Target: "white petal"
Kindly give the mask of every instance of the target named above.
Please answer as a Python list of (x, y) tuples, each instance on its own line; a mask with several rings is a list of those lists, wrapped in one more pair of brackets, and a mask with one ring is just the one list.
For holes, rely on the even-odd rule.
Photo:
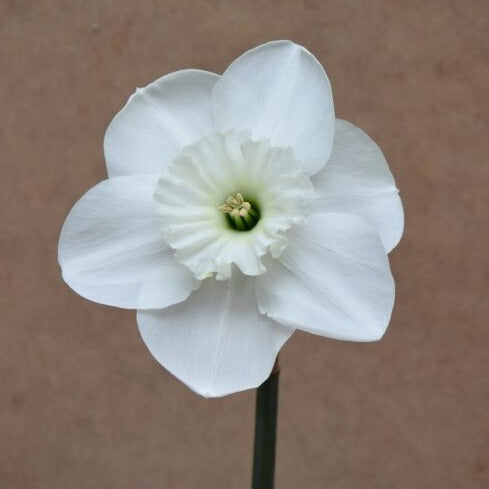
[(235, 273), (230, 281), (220, 282), (211, 278), (204, 281), (198, 291), (194, 292), (186, 302), (161, 310), (150, 310), (138, 311), (138, 324), (143, 339), (153, 356), (167, 369), (196, 392), (206, 397), (216, 397), (256, 387), (262, 383), (269, 375), (279, 350), (292, 333), (293, 329), (275, 323), (268, 318), (259, 314), (256, 304), (253, 280)]
[(212, 96), (212, 109), (217, 129), (225, 130), (249, 130), (255, 139), (270, 138), (272, 146), (293, 147), (296, 156), (309, 174), (316, 172), (327, 162), (332, 147), (334, 134), (334, 109), (330, 83), (322, 67), (316, 58), (304, 48), (289, 41), (274, 41), (257, 47), (243, 54), (229, 66), (215, 86)]
[(360, 216), (366, 220), (376, 229), (387, 251), (392, 250), (398, 243), (403, 231), (404, 220), (402, 206), (394, 180), (381, 150), (367, 134), (349, 122), (337, 119), (333, 151), (327, 165), (317, 174), (313, 178), (313, 183), (319, 195), (316, 210), (326, 212), (346, 212)]
[(394, 299), (394, 284), (385, 250), (373, 228), (361, 219), (349, 214), (329, 213), (313, 215), (308, 225), (295, 227), (288, 232), (289, 244), (278, 260), (267, 262), (268, 273), (257, 278), (257, 295), (260, 311), (281, 323), (321, 335), (342, 340), (369, 341), (380, 339), (388, 326)]
[(213, 129), (210, 107), (210, 97), (212, 89), (219, 78), (216, 74), (199, 70), (182, 70), (167, 75), (141, 89), (137, 89), (122, 109), (114, 118), (107, 129), (104, 142), (105, 155), (109, 177), (134, 174), (151, 173), (161, 174), (166, 167), (184, 146), (192, 143)]
[(100, 183), (88, 191), (75, 205), (67, 217), (62, 229), (59, 244), (58, 256), (65, 281), (78, 293), (88, 299), (105, 304), (126, 308), (160, 308), (184, 300), (198, 284), (191, 273), (175, 261), (158, 228), (152, 196), (157, 177), (146, 175), (113, 178)]

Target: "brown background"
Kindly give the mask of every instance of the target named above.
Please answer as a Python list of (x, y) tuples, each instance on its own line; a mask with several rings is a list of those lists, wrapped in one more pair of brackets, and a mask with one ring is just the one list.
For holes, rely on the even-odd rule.
[(444, 1), (217, 1), (213, 2), (109, 0), (65, 1), (0, 0), (0, 207), (1, 311), (0, 488), (5, 489), (249, 488), (254, 402), (253, 390), (213, 401), (198, 397), (157, 365), (140, 340), (133, 312), (95, 305), (75, 295), (60, 279), (56, 251), (59, 229), (70, 207), (91, 186), (104, 178), (102, 140), (107, 124), (132, 91), (166, 73), (190, 66), (220, 72), (241, 52), (268, 39), (289, 38), (307, 46), (326, 67), (333, 85), (337, 115), (364, 128), (384, 149), (401, 191), (406, 213), (406, 231), (400, 246), (390, 256), (397, 283), (397, 300), (390, 328), (383, 341), (373, 344), (341, 343), (297, 332), (283, 350), (277, 472), (277, 489), (379, 489), (488, 488), (489, 480), (488, 228), (489, 178), (488, 154), (489, 4), (486, 0)]

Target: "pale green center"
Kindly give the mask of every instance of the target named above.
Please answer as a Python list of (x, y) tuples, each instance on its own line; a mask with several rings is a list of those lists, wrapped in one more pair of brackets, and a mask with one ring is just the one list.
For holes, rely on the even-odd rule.
[(226, 214), (227, 220), (231, 228), (238, 231), (249, 231), (257, 224), (260, 214), (257, 206), (245, 200), (241, 193), (237, 193), (235, 196), (229, 195), (226, 200), (226, 203), (218, 207), (219, 210)]

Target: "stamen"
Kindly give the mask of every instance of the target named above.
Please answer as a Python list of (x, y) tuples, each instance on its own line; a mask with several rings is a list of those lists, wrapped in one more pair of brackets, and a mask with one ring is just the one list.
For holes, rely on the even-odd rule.
[(257, 208), (254, 208), (250, 202), (246, 201), (241, 193), (237, 193), (236, 195), (227, 197), (226, 203), (217, 208), (228, 216), (228, 221), (232, 228), (239, 231), (247, 231), (253, 228), (257, 223), (259, 219), (259, 212)]

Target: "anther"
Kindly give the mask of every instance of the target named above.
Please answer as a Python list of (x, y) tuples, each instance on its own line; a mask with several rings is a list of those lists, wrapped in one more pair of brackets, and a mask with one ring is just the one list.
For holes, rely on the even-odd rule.
[(218, 207), (219, 210), (227, 214), (229, 223), (233, 229), (241, 231), (246, 231), (251, 229), (255, 226), (259, 219), (259, 213), (257, 209), (254, 209), (250, 202), (246, 201), (241, 193), (237, 193), (236, 195), (227, 196), (226, 203)]

